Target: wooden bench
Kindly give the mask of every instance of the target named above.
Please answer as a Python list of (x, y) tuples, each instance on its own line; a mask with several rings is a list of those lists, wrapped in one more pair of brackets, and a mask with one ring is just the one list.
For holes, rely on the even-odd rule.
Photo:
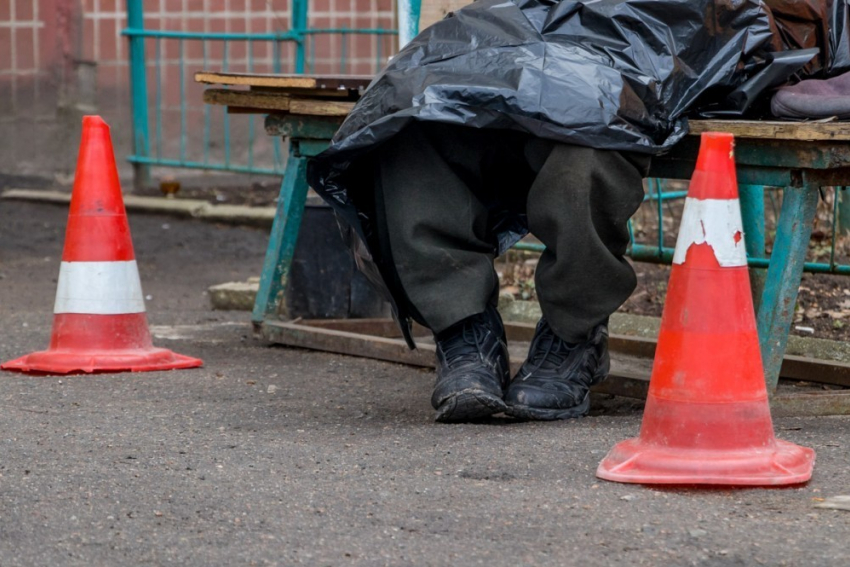
[[(772, 252), (766, 270), (753, 271), (758, 326), (768, 392), (776, 392), (821, 186), (850, 186), (850, 124), (728, 121), (691, 121), (691, 133), (670, 152), (653, 160), (650, 177), (688, 180), (694, 170), (699, 143), (698, 134), (707, 131), (724, 131), (736, 134), (736, 158), (748, 252), (750, 258), (764, 258), (764, 186), (784, 188), (784, 196)], [(266, 114), (265, 126), (268, 134), (289, 139), (289, 154), (252, 320), (263, 335), (275, 342), (426, 365), (433, 364), (432, 347), (409, 353), (387, 322), (357, 321), (306, 325), (278, 320), (277, 313), (294, 249), (308, 187), (305, 178), (307, 160), (326, 149), (331, 138), (369, 82), (371, 77), (345, 76), (323, 77), (231, 74), (206, 72), (195, 75), (198, 82), (235, 87), (228, 89), (208, 88), (203, 97), (207, 103), (227, 106), (228, 112)], [(833, 392), (807, 398), (805, 403), (820, 408), (806, 413), (850, 412), (850, 394)], [(646, 377), (622, 372), (601, 389), (630, 396), (644, 394)], [(850, 367), (838, 368), (843, 378), (831, 382), (850, 385)], [(523, 325), (513, 326), (508, 331), (517, 338), (530, 333)], [(363, 342), (364, 331), (374, 333), (380, 330), (381, 341)], [(651, 344), (638, 349), (651, 354)], [(799, 407), (803, 404), (795, 399), (788, 406)]]

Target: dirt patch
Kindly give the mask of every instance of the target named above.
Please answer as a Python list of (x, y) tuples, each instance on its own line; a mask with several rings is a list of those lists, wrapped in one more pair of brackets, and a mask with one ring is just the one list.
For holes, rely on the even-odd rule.
[[(837, 340), (850, 340), (850, 279), (846, 276), (807, 273), (803, 275), (791, 332), (796, 335)], [(664, 306), (670, 270), (669, 266), (638, 262), (633, 264), (637, 275), (638, 283), (635, 291), (619, 311), (626, 313), (660, 317)], [(506, 260), (500, 265), (500, 273), (504, 274), (502, 291), (509, 291), (518, 299), (536, 299), (532, 272), (537, 262), (532, 253), (525, 253), (525, 257)]]
[[(822, 273), (804, 273), (802, 280), (791, 331), (795, 335), (837, 340), (850, 340), (850, 280), (847, 276)], [(850, 235), (835, 225), (835, 192), (827, 190), (820, 201), (810, 240), (807, 262), (850, 266)], [(655, 246), (659, 241), (669, 248), (675, 247), (676, 231), (683, 208), (683, 200), (666, 200), (659, 205), (657, 201), (645, 202), (631, 221), (635, 242)], [(636, 290), (621, 308), (621, 312), (640, 315), (661, 316), (666, 295), (670, 266), (641, 262), (634, 262), (638, 283)], [(496, 263), (504, 291), (510, 292), (518, 299), (536, 299), (533, 276), (539, 253), (511, 251)], [(776, 230), (776, 223), (782, 203), (781, 191), (767, 191), (765, 199), (765, 253), (768, 257), (772, 251)], [(672, 184), (665, 191), (683, 190), (685, 186)]]

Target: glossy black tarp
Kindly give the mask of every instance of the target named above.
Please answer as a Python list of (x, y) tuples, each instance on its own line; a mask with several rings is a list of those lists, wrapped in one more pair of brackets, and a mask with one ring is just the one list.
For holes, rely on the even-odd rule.
[[(780, 81), (811, 58), (792, 55), (793, 64), (778, 74), (765, 71), (772, 65), (788, 61), (782, 51), (817, 46), (821, 55), (807, 67), (808, 73), (844, 68), (850, 58), (845, 51), (846, 1), (772, 0), (777, 18), (766, 4), (752, 0), (478, 0), (425, 30), (401, 51), (375, 79), (337, 133), (331, 148), (310, 162), (308, 177), (312, 186), (332, 204), (352, 230), (354, 252), (360, 266), (376, 283), (386, 279), (393, 267), (372, 253), (378, 250), (371, 221), (374, 209), (368, 156), (414, 120), (442, 122), (476, 128), (521, 130), (544, 138), (597, 148), (659, 153), (677, 143), (687, 132), (686, 112), (705, 108), (718, 110), (718, 103), (726, 104), (732, 91), (748, 106), (760, 89)], [(502, 249), (520, 235), (514, 231), (499, 238)], [(754, 91), (745, 85), (754, 76), (765, 82)], [(841, 29), (829, 30), (829, 20), (842, 22)]]

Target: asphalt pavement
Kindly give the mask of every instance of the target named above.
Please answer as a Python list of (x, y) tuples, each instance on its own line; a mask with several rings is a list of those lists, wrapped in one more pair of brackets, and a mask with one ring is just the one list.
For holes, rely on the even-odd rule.
[[(591, 417), (558, 423), (523, 423), (497, 418), (482, 424), (434, 424), (429, 399), (433, 378), (429, 372), (405, 366), (268, 345), (252, 336), (247, 313), (211, 311), (204, 291), (211, 285), (258, 275), (267, 238), (263, 230), (151, 215), (130, 215), (154, 343), (206, 361), (202, 369), (154, 373), (53, 377), (0, 373), (0, 565), (182, 565), (503, 565), (844, 566), (850, 564), (850, 512), (815, 508), (825, 498), (850, 493), (850, 417), (776, 419), (777, 436), (817, 450), (816, 474), (808, 485), (782, 489), (670, 489), (608, 483), (593, 477), (598, 462), (616, 442), (637, 434), (642, 414), (638, 404), (597, 397)], [(67, 210), (61, 206), (0, 200), (0, 357), (3, 361), (47, 347)]]

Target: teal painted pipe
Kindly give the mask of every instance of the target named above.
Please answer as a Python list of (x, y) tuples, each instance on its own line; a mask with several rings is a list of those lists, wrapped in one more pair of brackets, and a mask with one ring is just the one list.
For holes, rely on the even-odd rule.
[(649, 193), (644, 196), (644, 202), (652, 201), (660, 199), (661, 201), (683, 199), (687, 196), (688, 191), (677, 191), (675, 192), (664, 192), (657, 194)]
[(522, 251), (543, 252), (545, 249), (545, 245), (541, 244), (519, 242), (512, 247), (516, 250)]
[[(399, 35), (397, 30), (378, 28), (322, 28), (295, 30), (272, 33), (196, 32), (188, 32), (164, 30), (146, 30), (141, 27), (129, 24), (128, 19), (128, 27), (122, 30), (121, 34), (129, 37), (198, 40), (245, 41), (296, 41), (306, 35), (342, 33), (348, 33), (382, 35)], [(128, 4), (137, 2), (141, 4), (140, 0), (128, 0)]]
[[(190, 32), (163, 30), (146, 30), (140, 25), (134, 25), (130, 21), (128, 12), (128, 27), (121, 31), (123, 35), (133, 38), (149, 38), (209, 40), (236, 41), (284, 41), (296, 39), (296, 34), (291, 31), (275, 33), (222, 33)], [(141, 0), (128, 0), (128, 4), (141, 4)]]
[(741, 185), (739, 190), (746, 249), (749, 256), (764, 257), (766, 242), (764, 218), (765, 214), (765, 194), (764, 187), (760, 186)]
[(396, 30), (379, 28), (315, 28), (311, 29), (306, 29), (301, 32), (304, 35), (327, 34), (341, 33), (358, 34), (387, 35), (397, 35), (400, 33)]
[(846, 187), (841, 187), (836, 189), (838, 193), (837, 197), (839, 201), (839, 211), (836, 219), (840, 230), (842, 234), (850, 233), (850, 188)]
[(770, 306), (770, 309), (761, 308), (756, 316), (767, 388), (769, 395), (775, 391), (793, 317), (802, 273), (805, 269), (805, 259), (810, 239), (811, 229), (819, 197), (817, 187), (805, 186), (798, 188), (786, 188), (783, 193), (783, 201), (772, 252), (774, 259), (769, 268), (761, 302), (761, 306)]
[[(224, 140), (224, 155), (225, 167), (228, 168), (231, 166), (230, 159), (231, 154), (230, 133), (230, 114), (226, 108), (222, 108), (223, 116)], [(229, 53), (228, 49), (229, 45), (228, 41), (223, 41), (222, 64), (222, 68), (223, 72), (229, 72), (229, 65), (228, 61)]]
[[(749, 258), (766, 258), (765, 210), (765, 190), (764, 186), (740, 184), (739, 188), (741, 212), (746, 252)], [(767, 275), (765, 270), (752, 265), (749, 271), (754, 309), (758, 312)]]
[(296, 43), (296, 47), (295, 74), (303, 74), (305, 71), (305, 48), (303, 32), (308, 26), (308, 0), (292, 0), (291, 28), (295, 36), (293, 39)]
[[(656, 246), (633, 244), (626, 255), (636, 261), (650, 263), (671, 264), (675, 248), (666, 247), (661, 250)], [(819, 273), (841, 275), (850, 275), (850, 265), (836, 265), (832, 267), (828, 263), (806, 262), (803, 270), (810, 273)], [(519, 242), (512, 248), (521, 251), (543, 252), (546, 247), (542, 244)], [(762, 268), (768, 268), (770, 264), (770, 258), (751, 258), (747, 259), (749, 267)]]
[(251, 167), (236, 165), (229, 165), (189, 161), (183, 161), (172, 159), (164, 159), (146, 158), (134, 155), (127, 156), (127, 161), (133, 164), (149, 166), (168, 167), (209, 170), (216, 171), (223, 171), (254, 174), (279, 176), (283, 173), (283, 169), (275, 169)]
[[(248, 153), (248, 167), (252, 168), (254, 164), (255, 127), (254, 122), (254, 114), (249, 114), (249, 130)], [(254, 73), (254, 52), (252, 44), (248, 44), (248, 73)]]
[(657, 245), (659, 250), (664, 249), (664, 235), (663, 212), (663, 192), (662, 187), (665, 181), (657, 178), (653, 180), (656, 191), (656, 203), (658, 227), (657, 240)]
[(348, 32), (342, 32), (340, 40), (341, 47), (340, 64), (340, 74), (345, 74), (346, 72), (345, 68), (346, 66), (347, 50)]
[[(210, 139), (211, 122), (210, 105), (208, 104), (204, 104), (204, 118), (203, 141), (203, 156), (204, 164), (209, 163)], [(207, 69), (207, 41), (202, 41), (203, 61), (203, 68)]]
[(180, 121), (181, 125), (180, 136), (180, 160), (185, 161), (186, 157), (187, 135), (187, 119), (186, 96), (185, 71), (184, 40), (179, 40), (179, 71), (180, 93), (181, 100), (180, 105)]
[(650, 263), (654, 263), (671, 264), (673, 259), (674, 249), (667, 247), (660, 249), (656, 246), (637, 244), (633, 244), (627, 253), (629, 257), (636, 261), (640, 261)]
[(156, 147), (156, 155), (157, 159), (162, 159), (162, 148), (163, 144), (162, 137), (162, 96), (161, 39), (155, 40), (155, 125)]
[[(131, 100), (133, 119), (133, 128), (134, 154), (145, 159), (150, 155), (147, 97), (146, 67), (144, 45), (144, 37), (129, 37), (129, 48), (131, 91)], [(137, 30), (142, 30), (144, 26), (144, 17), (142, 0), (127, 0), (127, 16), (128, 26)], [(144, 187), (150, 183), (150, 168), (143, 164), (139, 163), (134, 166), (134, 185), (138, 188)]]
[(290, 268), (296, 245), (308, 188), (306, 177), (307, 158), (298, 156), (294, 144), (290, 149), (286, 171), (283, 178), (277, 204), (276, 214), (273, 223), (252, 315), (252, 320), (255, 325), (260, 325), (268, 317), (275, 316), (278, 304), (284, 304), (282, 295), (285, 291)]
[(411, 28), (414, 36), (419, 34), (419, 23), (421, 12), (421, 0), (410, 0), (411, 18), (412, 21)]
[(403, 47), (418, 34), (421, 8), (421, 0), (399, 0), (398, 5), (399, 27), (399, 50)]

